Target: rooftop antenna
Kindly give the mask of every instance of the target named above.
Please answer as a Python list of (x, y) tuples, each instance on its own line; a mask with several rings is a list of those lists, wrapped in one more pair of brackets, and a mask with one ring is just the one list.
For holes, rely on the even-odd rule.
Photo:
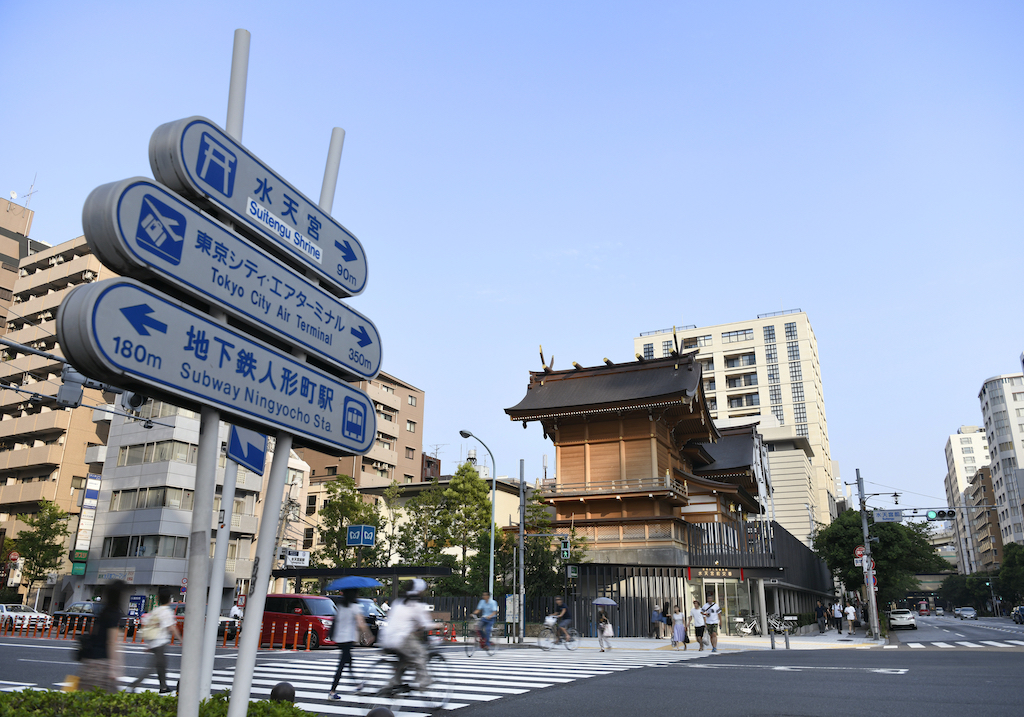
[[(38, 172), (34, 176), (32, 184), (29, 191), (25, 196), (25, 207), (28, 208), (31, 200), (31, 196), (35, 193), (34, 186), (36, 180), (38, 176)], [(16, 198), (15, 196), (11, 199)]]

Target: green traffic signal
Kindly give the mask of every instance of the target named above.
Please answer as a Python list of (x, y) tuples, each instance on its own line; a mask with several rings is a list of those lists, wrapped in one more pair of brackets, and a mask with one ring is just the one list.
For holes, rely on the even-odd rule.
[(937, 511), (933, 510), (929, 510), (928, 512), (927, 510), (927, 519), (930, 520), (936, 520), (937, 518)]

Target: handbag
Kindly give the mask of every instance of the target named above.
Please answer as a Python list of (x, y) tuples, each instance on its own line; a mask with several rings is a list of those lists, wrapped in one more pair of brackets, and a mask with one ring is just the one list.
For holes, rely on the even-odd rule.
[(613, 626), (609, 623), (605, 623), (603, 630), (603, 635), (606, 637), (610, 637), (614, 636), (614, 631)]

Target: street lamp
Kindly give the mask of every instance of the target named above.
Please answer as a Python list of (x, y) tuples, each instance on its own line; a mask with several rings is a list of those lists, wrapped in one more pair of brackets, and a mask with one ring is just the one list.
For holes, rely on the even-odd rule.
[(487, 450), (491, 458), (492, 466), (492, 480), (491, 501), (492, 505), (491, 520), (489, 571), (489, 585), (488, 592), (494, 600), (494, 539), (496, 484), (496, 465), (493, 454), (484, 442), (469, 431), (461, 429), (460, 434), (464, 439), (475, 438)]

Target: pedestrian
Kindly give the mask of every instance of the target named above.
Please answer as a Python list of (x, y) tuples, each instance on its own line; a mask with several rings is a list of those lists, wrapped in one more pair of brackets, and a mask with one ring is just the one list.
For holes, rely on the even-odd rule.
[(693, 599), (693, 609), (690, 610), (690, 625), (694, 626), (696, 640), (700, 646), (698, 651), (704, 651), (704, 643), (703, 639), (705, 630), (705, 620), (698, 601)]
[(708, 595), (706, 603), (701, 607), (701, 611), (704, 617), (705, 625), (711, 644), (713, 653), (717, 652), (718, 631), (721, 612), (721, 608), (717, 604), (712, 595)]
[[(329, 700), (341, 700), (342, 696), (336, 690), (346, 664), (349, 668), (350, 677), (355, 681), (355, 677), (351, 652), (353, 645), (362, 635), (366, 635), (369, 642), (373, 641), (372, 633), (368, 631), (363, 616), (363, 609), (358, 600), (358, 589), (351, 588), (343, 591), (341, 600), (336, 606), (336, 611), (332, 627), (331, 640), (337, 644), (341, 651), (338, 664), (328, 696)], [(356, 690), (361, 686), (357, 681), (355, 685)]]
[(673, 608), (672, 616), (673, 630), (673, 647), (677, 648), (680, 643), (683, 645), (683, 649), (687, 650), (687, 644), (689, 640), (687, 632), (686, 616), (681, 611), (678, 605)]
[(843, 610), (841, 601), (839, 600), (833, 603), (832, 609), (833, 613), (833, 623), (837, 633), (841, 635), (842, 633)]
[(611, 649), (610, 638), (613, 628), (606, 614), (602, 610), (598, 612), (597, 628), (600, 651), (604, 652)]
[(821, 600), (818, 600), (815, 609), (815, 614), (819, 629), (819, 634), (825, 634), (827, 622), (827, 611)]
[(230, 608), (229, 618), (239, 621), (243, 620), (244, 612), (237, 602)]
[(669, 603), (665, 603), (662, 610), (663, 634), (664, 637), (671, 640), (672, 636), (672, 608)]
[(123, 670), (120, 653), (118, 649), (118, 635), (121, 597), (126, 585), (123, 581), (115, 580), (104, 586), (101, 610), (93, 622), (91, 632), (81, 637), (79, 653), (82, 664), (78, 687), (82, 691), (88, 691), (96, 687), (112, 693), (118, 692), (119, 677)]
[(651, 613), (651, 630), (650, 637), (656, 639), (660, 639), (661, 635), (661, 630), (663, 625), (663, 621), (661, 610), (656, 604)]
[(854, 635), (854, 623), (857, 613), (856, 609), (848, 600), (845, 610), (845, 615), (847, 620), (848, 632), (849, 635)]
[(141, 635), (147, 649), (153, 655), (153, 669), (142, 673), (129, 687), (129, 691), (135, 691), (153, 671), (157, 672), (160, 693), (168, 693), (172, 691), (166, 680), (167, 663), (165, 649), (173, 638), (181, 639), (175, 616), (169, 605), (171, 598), (170, 590), (162, 586), (158, 592), (158, 606), (142, 617)]

